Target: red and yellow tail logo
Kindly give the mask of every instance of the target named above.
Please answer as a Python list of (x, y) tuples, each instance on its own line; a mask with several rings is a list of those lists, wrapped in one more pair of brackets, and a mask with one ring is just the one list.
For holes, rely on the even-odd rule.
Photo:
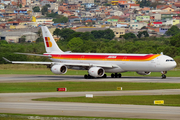
[(45, 37), (46, 45), (48, 47), (52, 47), (52, 42), (51, 42), (49, 37)]

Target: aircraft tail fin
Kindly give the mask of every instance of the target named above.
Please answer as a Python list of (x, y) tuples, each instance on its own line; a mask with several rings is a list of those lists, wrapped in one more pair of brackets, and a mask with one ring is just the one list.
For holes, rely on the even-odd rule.
[(45, 47), (47, 53), (58, 52), (59, 53), (63, 53), (63, 52), (58, 46), (50, 32), (46, 26), (41, 26), (43, 36)]

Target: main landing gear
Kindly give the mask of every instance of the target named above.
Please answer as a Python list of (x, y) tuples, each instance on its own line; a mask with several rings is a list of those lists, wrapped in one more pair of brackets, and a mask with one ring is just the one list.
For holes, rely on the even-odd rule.
[[(88, 74), (87, 76), (85, 73), (84, 77), (85, 79), (89, 79), (96, 78)], [(108, 76), (105, 74), (100, 78), (106, 78)]]
[(121, 78), (122, 75), (119, 73), (120, 74), (117, 73), (113, 74), (112, 72), (111, 77), (112, 78)]
[[(112, 73), (111, 76), (111, 78), (121, 78), (122, 75), (119, 73), (114, 73), (116, 74)], [(89, 75), (85, 74), (84, 77), (85, 79), (89, 79), (96, 78), (92, 76), (88, 74)], [(101, 77), (99, 78), (107, 78), (107, 75), (105, 74)]]
[(168, 72), (167, 71), (163, 71), (161, 72), (162, 76), (161, 74), (162, 79), (166, 79), (166, 75), (164, 75)]

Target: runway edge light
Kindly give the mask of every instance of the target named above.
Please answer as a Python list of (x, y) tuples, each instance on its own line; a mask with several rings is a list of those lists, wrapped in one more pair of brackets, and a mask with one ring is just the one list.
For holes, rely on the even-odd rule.
[(154, 104), (164, 104), (164, 100), (154, 100)]
[(67, 88), (57, 88), (57, 91), (67, 91)]

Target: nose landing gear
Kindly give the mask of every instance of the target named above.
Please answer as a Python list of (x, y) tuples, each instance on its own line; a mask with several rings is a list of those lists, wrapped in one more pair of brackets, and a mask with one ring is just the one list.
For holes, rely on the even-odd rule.
[(162, 79), (166, 79), (166, 75), (164, 75), (168, 72), (167, 71), (163, 71), (161, 72), (162, 76)]

